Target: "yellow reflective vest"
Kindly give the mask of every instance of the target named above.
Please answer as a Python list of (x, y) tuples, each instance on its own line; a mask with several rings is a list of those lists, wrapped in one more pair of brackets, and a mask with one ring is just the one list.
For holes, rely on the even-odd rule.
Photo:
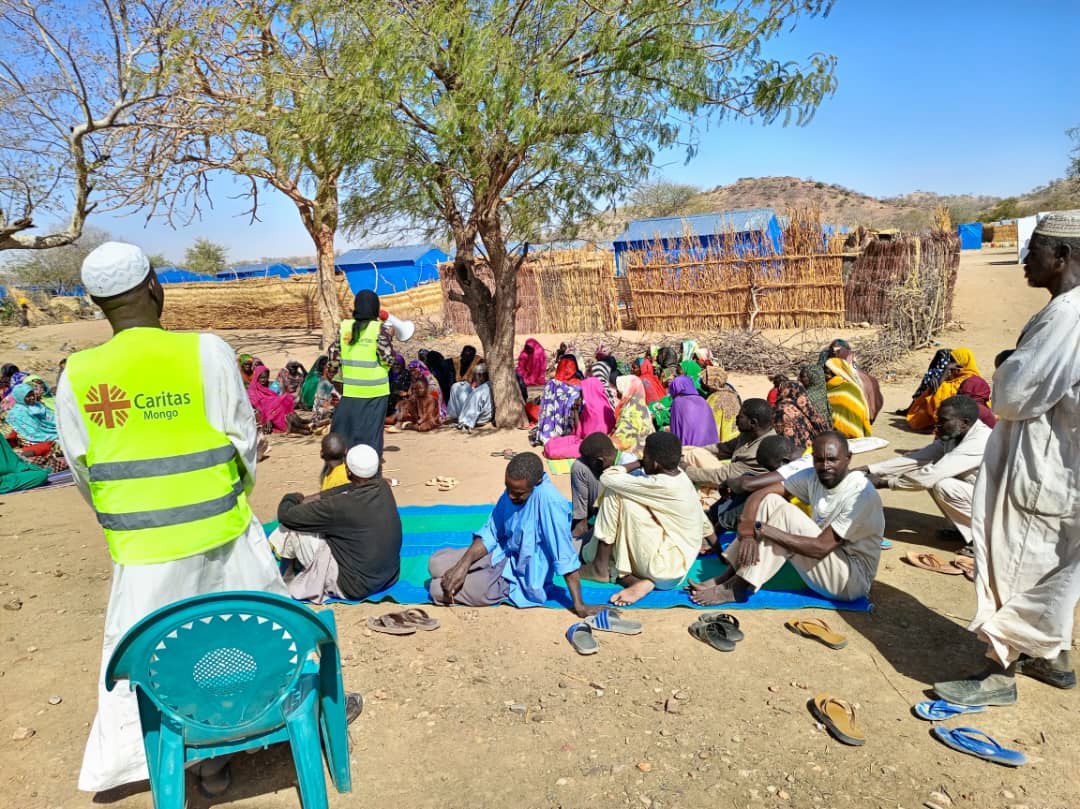
[(383, 323), (377, 319), (369, 322), (361, 331), (355, 344), (350, 345), (348, 341), (351, 337), (354, 320), (350, 319), (341, 323), (341, 370), (343, 387), (342, 392), (343, 396), (357, 398), (372, 398), (389, 395), (388, 369), (378, 361), (377, 350), (377, 339)]
[(238, 456), (228, 437), (208, 422), (205, 409), (198, 334), (180, 334), (152, 328), (125, 329), (103, 345), (71, 355), (65, 370), (89, 436), (87, 463), (91, 498), (114, 561), (126, 565), (154, 564), (186, 558), (228, 543), (244, 533), (253, 517), (243, 487)]

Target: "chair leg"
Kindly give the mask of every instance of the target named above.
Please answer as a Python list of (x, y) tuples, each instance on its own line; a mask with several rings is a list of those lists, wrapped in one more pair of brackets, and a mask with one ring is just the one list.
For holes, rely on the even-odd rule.
[(161, 714), (150, 699), (138, 690), (138, 701), (154, 809), (184, 809), (185, 799), (185, 755), (183, 737), (161, 720)]
[(296, 770), (303, 809), (328, 809), (328, 804), (319, 730), (317, 692), (313, 689), (305, 697), (301, 703), (285, 720)]
[(326, 754), (328, 768), (335, 787), (340, 794), (352, 791), (349, 743), (345, 712), (345, 694), (339, 662), (337, 648), (327, 645), (321, 650), (320, 671), (319, 722)]

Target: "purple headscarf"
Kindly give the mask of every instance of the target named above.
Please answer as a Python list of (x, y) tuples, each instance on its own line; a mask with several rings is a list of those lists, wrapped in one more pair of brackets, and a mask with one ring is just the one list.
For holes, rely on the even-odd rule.
[(708, 446), (719, 442), (716, 422), (711, 409), (704, 398), (699, 395), (692, 379), (684, 374), (674, 378), (669, 385), (669, 393), (673, 399), (670, 408), (671, 432), (678, 436), (684, 446)]

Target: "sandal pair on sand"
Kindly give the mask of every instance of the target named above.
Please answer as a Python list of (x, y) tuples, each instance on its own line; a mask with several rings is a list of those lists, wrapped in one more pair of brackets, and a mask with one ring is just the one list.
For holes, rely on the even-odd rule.
[[(989, 761), (1011, 767), (1021, 766), (1027, 762), (1026, 754), (1006, 748), (983, 731), (969, 727), (949, 728), (936, 724), (931, 730), (931, 735), (950, 748)], [(912, 711), (917, 717), (933, 722), (943, 721), (957, 716), (984, 712), (987, 706), (966, 706), (953, 703), (943, 699), (920, 702), (913, 707)]]
[(963, 575), (970, 580), (974, 580), (974, 559), (966, 556), (958, 556), (950, 562), (948, 562), (935, 554), (929, 553), (908, 552), (904, 558), (906, 562), (918, 568), (947, 575)]
[(707, 613), (692, 623), (688, 628), (689, 633), (695, 638), (707, 644), (718, 651), (726, 652), (735, 651), (737, 641), (743, 640), (745, 636), (740, 628), (738, 619), (727, 613)]
[(599, 611), (596, 615), (590, 616), (583, 621), (572, 624), (566, 632), (567, 639), (571, 645), (579, 654), (586, 655), (596, 654), (599, 650), (599, 645), (593, 634), (593, 630), (606, 631), (619, 634), (632, 635), (640, 634), (644, 628), (641, 622), (623, 618), (618, 610), (606, 608)]
[(437, 629), (440, 625), (439, 621), (430, 617), (424, 609), (412, 608), (399, 612), (389, 613), (379, 616), (370, 616), (367, 620), (368, 627), (375, 631), (395, 635), (413, 635), (417, 630), (430, 631)]
[(437, 476), (425, 482), (425, 485), (431, 487), (438, 487), (439, 491), (446, 492), (452, 490), (457, 486), (458, 482), (455, 478), (444, 476)]

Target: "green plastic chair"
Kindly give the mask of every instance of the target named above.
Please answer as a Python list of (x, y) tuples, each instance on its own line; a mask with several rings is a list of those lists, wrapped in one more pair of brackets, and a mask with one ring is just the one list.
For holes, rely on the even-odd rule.
[(322, 757), (323, 748), (334, 785), (340, 793), (352, 791), (344, 692), (333, 612), (316, 612), (285, 597), (259, 592), (222, 592), (182, 600), (155, 611), (131, 628), (116, 647), (105, 672), (106, 689), (112, 690), (119, 679), (126, 679), (136, 692), (155, 809), (183, 809), (185, 801), (184, 764), (286, 741), (291, 744), (303, 809), (328, 808)]

